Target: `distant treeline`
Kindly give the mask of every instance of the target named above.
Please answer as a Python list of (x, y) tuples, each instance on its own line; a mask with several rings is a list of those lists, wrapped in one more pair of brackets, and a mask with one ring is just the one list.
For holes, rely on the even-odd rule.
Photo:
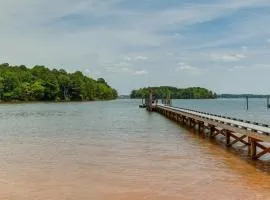
[(245, 97), (254, 98), (265, 98), (269, 96), (270, 96), (270, 95), (263, 95), (247, 94), (221, 94), (217, 95), (217, 98), (247, 98)]
[[(193, 87), (182, 89), (174, 87), (166, 86), (162, 86), (158, 87), (150, 87), (153, 89), (155, 97), (160, 99), (165, 98), (169, 94), (172, 99), (212, 99), (216, 98), (216, 94), (213, 92), (207, 89), (199, 87)], [(134, 90), (132, 91), (130, 95), (131, 98), (146, 98), (149, 93), (149, 88), (140, 88), (142, 89)]]
[(23, 65), (19, 66), (11, 66), (6, 63), (4, 64), (0, 64), (0, 100), (3, 101), (77, 101), (100, 100), (109, 100), (117, 98), (118, 95), (116, 90), (110, 87), (102, 77), (97, 80), (93, 79), (84, 75), (79, 71), (72, 73), (68, 73), (63, 69), (58, 70), (54, 69), (51, 70), (47, 67), (38, 65), (33, 67), (32, 69), (27, 68)]

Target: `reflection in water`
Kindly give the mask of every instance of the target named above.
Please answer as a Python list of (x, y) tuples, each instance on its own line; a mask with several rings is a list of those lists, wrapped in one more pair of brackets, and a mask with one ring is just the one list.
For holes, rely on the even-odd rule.
[[(109, 102), (56, 104), (6, 105), (0, 106), (1, 113), (0, 156), (0, 199), (25, 200), (47, 199), (56, 200), (60, 199), (101, 200), (107, 199), (116, 200), (133, 200), (147, 199), (151, 200), (198, 199), (270, 199), (270, 189), (269, 162), (254, 162), (247, 159), (245, 154), (234, 150), (227, 149), (214, 141), (210, 142), (193, 133), (182, 128), (158, 114), (145, 112), (145, 110), (137, 108), (138, 102), (122, 100)], [(9, 115), (14, 112), (23, 114)]]

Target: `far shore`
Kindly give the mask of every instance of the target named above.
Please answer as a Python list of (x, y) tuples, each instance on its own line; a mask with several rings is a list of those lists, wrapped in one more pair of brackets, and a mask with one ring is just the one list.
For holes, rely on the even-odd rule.
[(0, 101), (0, 105), (3, 104), (1, 105), (8, 104), (30, 104), (45, 103), (79, 103), (94, 102), (98, 102), (109, 101), (118, 100), (116, 99), (113, 99), (109, 100), (90, 100), (82, 101), (78, 100), (66, 101)]

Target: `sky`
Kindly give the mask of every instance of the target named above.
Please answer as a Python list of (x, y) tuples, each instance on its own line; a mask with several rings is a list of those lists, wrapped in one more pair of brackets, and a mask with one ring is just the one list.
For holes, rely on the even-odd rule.
[(270, 0), (264, 0), (56, 0), (0, 0), (0, 63), (21, 64), (31, 67), (37, 64), (59, 69), (63, 68), (69, 72), (82, 71), (85, 75), (95, 78), (103, 77), (110, 85), (118, 90), (119, 94), (129, 94), (131, 90), (142, 87), (168, 85), (182, 88), (194, 86), (206, 87), (218, 93), (241, 93), (270, 94)]

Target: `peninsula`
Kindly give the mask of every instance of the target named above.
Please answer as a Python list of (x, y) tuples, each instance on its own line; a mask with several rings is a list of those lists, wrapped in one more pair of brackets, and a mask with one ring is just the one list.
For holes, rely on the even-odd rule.
[[(155, 96), (160, 99), (165, 98), (167, 97), (163, 95), (167, 95), (169, 94), (172, 99), (215, 99), (217, 94), (212, 91), (204, 88), (198, 87), (192, 87), (181, 89), (183, 88), (179, 88), (168, 86), (161, 86), (159, 87), (151, 87), (154, 91)], [(137, 98), (145, 98), (147, 95), (149, 91), (149, 88), (141, 88), (137, 90), (133, 90), (130, 95), (130, 97), (134, 99)]]
[(82, 101), (105, 100), (109, 100), (116, 99), (118, 96), (117, 91), (109, 86), (106, 81), (102, 78), (96, 80), (84, 75), (80, 70), (73, 73), (69, 73), (62, 69), (59, 70), (55, 69), (50, 70), (50, 69), (44, 66), (38, 65), (30, 69), (23, 65), (19, 66), (11, 66), (7, 63), (3, 64), (0, 64), (0, 100), (3, 102), (26, 101)]

